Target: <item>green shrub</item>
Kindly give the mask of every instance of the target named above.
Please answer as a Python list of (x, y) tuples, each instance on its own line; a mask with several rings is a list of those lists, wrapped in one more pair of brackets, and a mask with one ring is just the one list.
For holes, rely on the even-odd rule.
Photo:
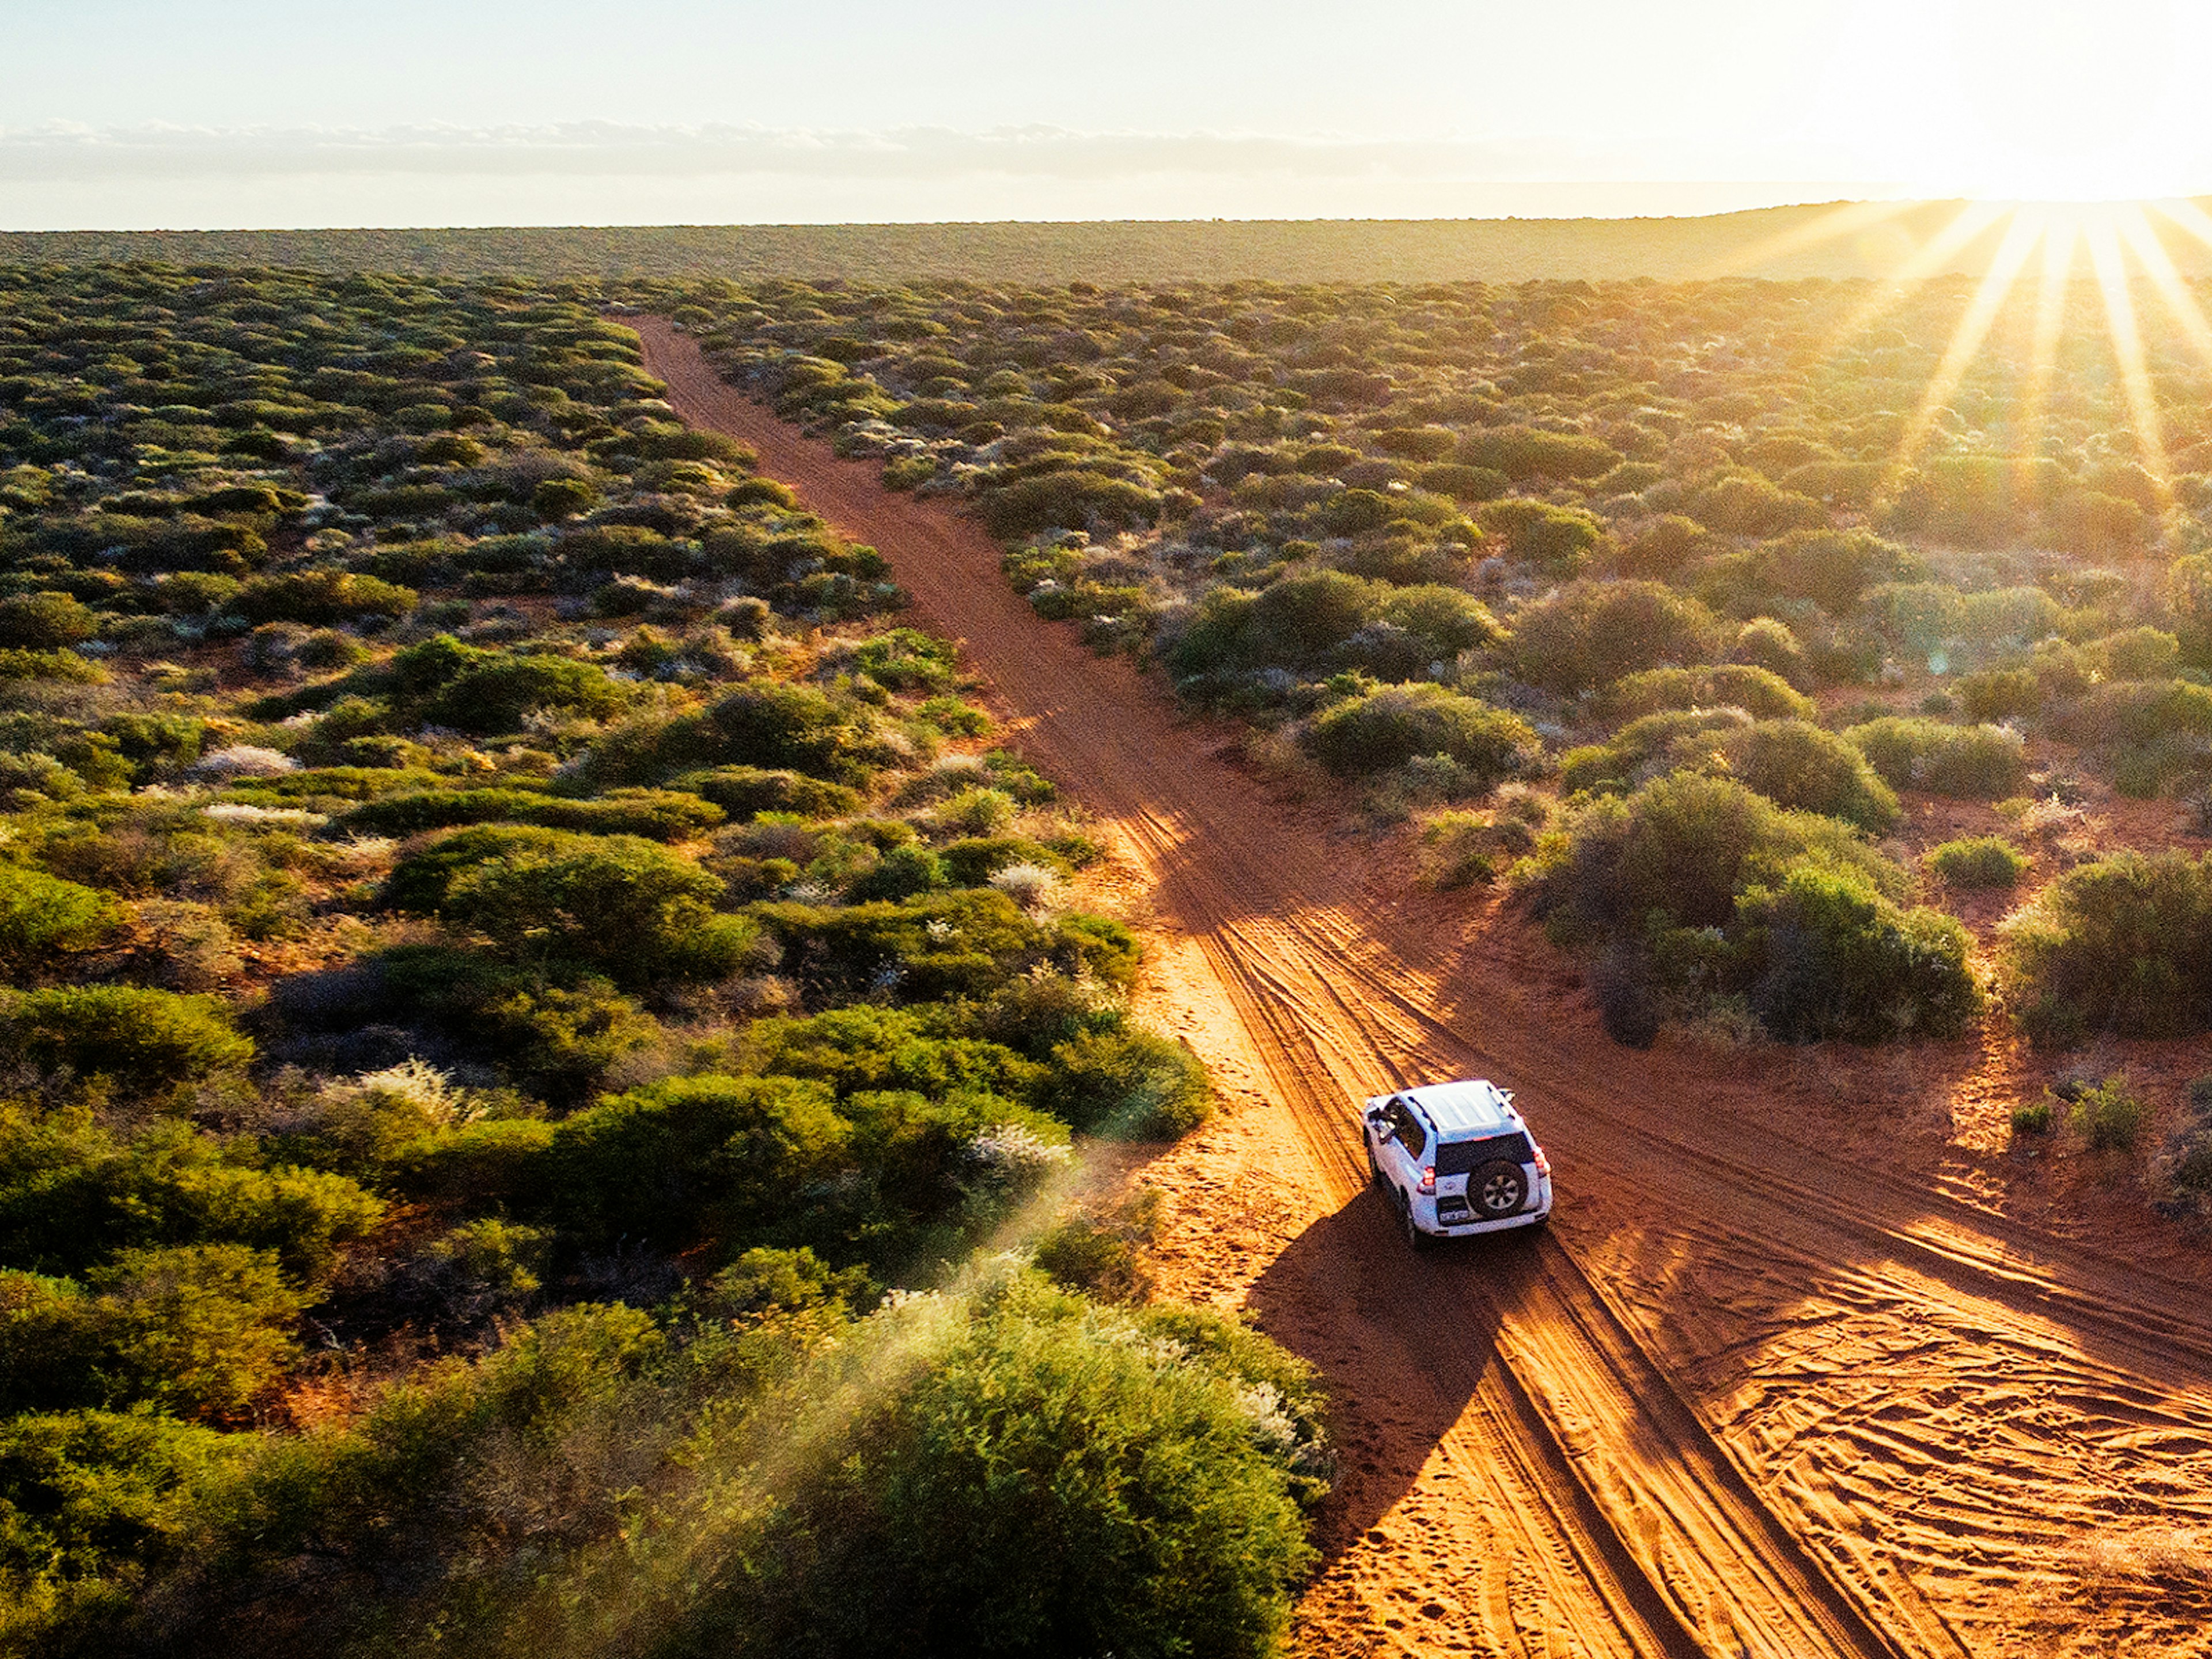
[(1794, 530), (1760, 547), (1753, 565), (1759, 584), (1778, 596), (1812, 600), (1833, 617), (1850, 611), (1870, 584), (1905, 580), (1922, 568), (1919, 559), (1903, 547), (1863, 530), (1838, 531), (1816, 527)]
[(1537, 478), (1584, 480), (1602, 477), (1624, 459), (1620, 452), (1599, 440), (1579, 434), (1562, 434), (1525, 426), (1505, 426), (1483, 428), (1463, 438), (1455, 459), (1465, 465), (1497, 471), (1516, 481)]
[(2054, 1108), (2047, 1094), (2043, 1099), (2015, 1105), (2010, 1113), (2009, 1124), (2014, 1136), (2040, 1136), (2049, 1133), (2054, 1122)]
[(1990, 671), (1963, 677), (1956, 684), (1958, 697), (1966, 714), (1975, 720), (1986, 721), (2033, 715), (2041, 706), (2045, 690), (2043, 678), (2032, 667)]
[[(848, 1454), (779, 1517), (758, 1559), (793, 1564), (726, 1609), (723, 1631), (751, 1630), (762, 1650), (856, 1655), (882, 1647), (994, 1655), (1153, 1651), (1166, 1633), (1190, 1654), (1258, 1656), (1274, 1651), (1287, 1623), (1290, 1592), (1311, 1560), (1292, 1491), (1291, 1467), (1309, 1439), (1310, 1408), (1268, 1377), (1243, 1375), (1239, 1352), (1201, 1346), (1202, 1337), (1021, 1279), (994, 1291), (967, 1318), (939, 1322), (896, 1389), (874, 1395), (842, 1443)], [(854, 1343), (840, 1370), (858, 1366), (913, 1322), (890, 1316)]]
[(2073, 1103), (2069, 1115), (2073, 1128), (2082, 1136), (2091, 1150), (2100, 1152), (2123, 1152), (2133, 1150), (2148, 1116), (2148, 1105), (2133, 1091), (2124, 1076), (2114, 1076), (2081, 1093)]
[(1043, 1104), (1078, 1130), (1113, 1139), (1139, 1140), (1171, 1140), (1197, 1126), (1212, 1110), (1212, 1090), (1203, 1066), (1188, 1048), (1169, 1038), (1140, 1030), (1083, 1033), (1053, 1048)]
[(1245, 621), (1247, 641), (1233, 665), (1256, 665), (1267, 663), (1305, 665), (1316, 663), (1375, 617), (1383, 591), (1379, 585), (1335, 570), (1304, 572), (1274, 583), (1252, 600)]
[(1919, 717), (1886, 716), (1845, 730), (1844, 737), (1863, 753), (1880, 776), (1893, 788), (1910, 789), (1964, 799), (1999, 799), (2019, 793), (2027, 772), (2024, 744), (2019, 734), (1996, 726), (1959, 726)]
[(2106, 678), (2117, 681), (2164, 679), (2172, 678), (2179, 662), (2180, 647), (2177, 635), (2155, 628), (2142, 626), (2107, 635), (2087, 648), (2091, 655), (2100, 661)]
[(435, 914), (457, 926), (485, 933), (512, 961), (558, 959), (593, 965), (622, 984), (647, 983), (660, 978), (717, 978), (735, 971), (753, 947), (757, 929), (742, 919), (714, 913), (722, 884), (693, 862), (632, 835), (582, 836), (558, 830), (489, 827), (462, 830), (401, 861), (386, 884), (384, 902), (397, 908)]
[(32, 652), (58, 651), (93, 638), (98, 629), (98, 617), (93, 611), (64, 592), (42, 592), (33, 593), (14, 593), (0, 599), (0, 649)]
[(2063, 1042), (2102, 1029), (2130, 1036), (2175, 1036), (2203, 1030), (2212, 1023), (2212, 867), (2174, 851), (2151, 857), (2127, 852), (2078, 866), (2051, 883), (2031, 909), (2007, 924), (2002, 955), (2008, 975), (2009, 1000), (2032, 1036)]
[(233, 602), (238, 612), (256, 624), (285, 621), (325, 627), (373, 617), (396, 618), (413, 609), (418, 597), (413, 589), (337, 568), (251, 576)]
[(242, 1066), (253, 1058), (254, 1044), (232, 1027), (228, 1009), (216, 998), (119, 986), (50, 988), (15, 994), (0, 993), (0, 1029), (18, 1056), (43, 1070), (69, 1067), (82, 1076), (108, 1076), (133, 1087), (153, 1089)]
[(1126, 983), (1134, 969), (1136, 946), (1126, 929), (1099, 919), (1070, 915), (1049, 925), (1032, 921), (1007, 896), (986, 888), (921, 896), (905, 901), (829, 908), (786, 902), (757, 905), (751, 911), (785, 950), (784, 971), (794, 976), (811, 997), (825, 1000), (889, 992), (902, 1001), (928, 1000), (950, 995), (983, 996), (1045, 962), (1074, 973), (1087, 969), (1112, 982)]
[(1731, 662), (1765, 668), (1800, 690), (1810, 682), (1803, 648), (1789, 626), (1773, 617), (1758, 617), (1744, 625), (1727, 653)]
[(553, 523), (591, 511), (599, 501), (599, 491), (586, 479), (564, 477), (544, 479), (533, 488), (531, 496), (531, 507), (540, 519)]
[(1925, 908), (1902, 912), (1856, 872), (1801, 866), (1790, 871), (1778, 887), (1751, 889), (1739, 901), (1752, 954), (1761, 962), (1750, 992), (1751, 1004), (1770, 1035), (1796, 1042), (1838, 1036), (1860, 1042), (1958, 1036), (1980, 1010), (1981, 996), (1967, 963), (1971, 940), (1957, 921)]
[(0, 1108), (0, 1260), (45, 1272), (79, 1273), (122, 1249), (204, 1243), (234, 1243), (273, 1252), (289, 1275), (306, 1281), (328, 1275), (341, 1244), (363, 1236), (382, 1218), (383, 1204), (349, 1177), (320, 1170), (239, 1162), (222, 1138), (167, 1121), (125, 1139), (97, 1126), (81, 1109), (34, 1115)]
[(1713, 654), (1717, 622), (1701, 605), (1658, 583), (1577, 581), (1525, 607), (1515, 617), (1511, 653), (1516, 672), (1531, 684), (1565, 693), (1600, 688), (1639, 670), (1702, 662)]
[(981, 503), (981, 517), (992, 534), (1007, 539), (1026, 537), (1048, 528), (1102, 529), (1127, 527), (1148, 523), (1161, 512), (1164, 499), (1155, 489), (1101, 472), (1073, 467), (1019, 478), (992, 489)]
[(1668, 580), (1710, 550), (1712, 539), (1705, 528), (1692, 519), (1679, 514), (1665, 514), (1654, 520), (1620, 554), (1620, 568), (1623, 574), (1634, 579)]
[(1424, 659), (1440, 659), (1449, 661), (1462, 651), (1496, 644), (1504, 634), (1487, 607), (1460, 589), (1432, 584), (1422, 584), (1395, 588), (1382, 596), (1377, 609), (1377, 619), (1409, 634)]
[(1902, 816), (1895, 796), (1858, 750), (1843, 738), (1801, 720), (1765, 720), (1689, 739), (1685, 746), (1696, 751), (1682, 758), (1724, 771), (1784, 807), (1823, 813), (1875, 834), (1888, 830)]
[(0, 1626), (13, 1640), (34, 1643), (41, 1630), (64, 1630), (117, 1613), (149, 1575), (183, 1555), (198, 1528), (204, 1494), (250, 1457), (254, 1437), (231, 1435), (145, 1412), (76, 1411), (27, 1414), (0, 1421), (0, 1583), (9, 1586), (0, 1606)]
[(1449, 462), (1443, 462), (1421, 467), (1415, 477), (1420, 488), (1467, 504), (1490, 501), (1505, 495), (1512, 482), (1504, 473), (1492, 468)]
[(1783, 809), (1732, 779), (1678, 772), (1648, 782), (1624, 799), (1601, 798), (1570, 817), (1565, 832), (1543, 842), (1526, 873), (1541, 913), (1564, 922), (1570, 934), (1641, 930), (1655, 912), (1685, 928), (1724, 927), (1736, 919), (1738, 895), (1753, 886), (1775, 884), (1800, 860), (1857, 872), (1885, 896), (1902, 890), (1902, 874), (1838, 821)]
[(1579, 573), (1604, 538), (1603, 526), (1594, 515), (1577, 508), (1561, 507), (1526, 498), (1511, 498), (1491, 501), (1479, 509), (1474, 520), (1486, 536), (1499, 538), (1510, 556), (1533, 565), (1553, 578), (1571, 578)]
[(550, 655), (496, 657), (470, 664), (439, 689), (421, 710), (424, 720), (474, 734), (491, 735), (520, 731), (525, 714), (541, 708), (568, 711), (587, 718), (604, 719), (619, 711), (628, 699), (622, 687), (597, 665)]
[(1601, 696), (1601, 706), (1613, 718), (1632, 719), (1667, 709), (1686, 710), (1728, 707), (1740, 708), (1758, 720), (1813, 720), (1817, 712), (1814, 703), (1768, 669), (1751, 665), (1723, 665), (1705, 667), (1655, 668), (1628, 675), (1614, 682)]
[(122, 908), (104, 893), (21, 866), (0, 864), (0, 975), (17, 983), (52, 972), (62, 957), (94, 948), (111, 936), (123, 918)]
[(840, 817), (858, 811), (863, 800), (858, 791), (792, 771), (732, 765), (684, 773), (668, 781), (670, 788), (709, 800), (733, 817), (744, 819), (763, 811), (788, 811), (809, 817)]
[(2016, 885), (2028, 866), (2028, 859), (2008, 843), (1998, 837), (1984, 836), (1949, 841), (1935, 848), (1927, 854), (1927, 865), (1938, 879), (1951, 886), (1972, 890), (2008, 889)]
[(1474, 775), (1481, 787), (1538, 765), (1541, 744), (1532, 729), (1517, 716), (1434, 684), (1387, 687), (1340, 702), (1316, 718), (1308, 731), (1306, 744), (1324, 766), (1341, 775), (1367, 775), (1391, 769), (1420, 756), (1447, 755)]
[(1789, 532), (1820, 528), (1827, 523), (1827, 510), (1821, 502), (1784, 489), (1756, 473), (1741, 472), (1720, 478), (1698, 491), (1688, 504), (1689, 516), (1711, 529), (1729, 535), (1776, 537)]
[(1719, 745), (1729, 736), (1750, 726), (1750, 718), (1737, 708), (1722, 708), (1667, 710), (1642, 716), (1624, 725), (1607, 744), (1580, 746), (1560, 757), (1561, 781), (1565, 792), (1607, 792), (1623, 794), (1678, 763), (1711, 770)]
[(792, 1219), (792, 1195), (831, 1176), (848, 1163), (854, 1130), (823, 1085), (799, 1079), (704, 1076), (675, 1079), (605, 1100), (562, 1121), (547, 1143), (544, 1205), (567, 1238), (606, 1243), (628, 1236), (682, 1249), (703, 1237), (751, 1239)]
[(939, 691), (951, 684), (957, 675), (957, 651), (954, 645), (915, 629), (902, 628), (865, 640), (853, 648), (854, 664), (878, 684), (894, 690), (921, 690)]
[(638, 836), (666, 842), (694, 840), (726, 819), (723, 810), (689, 793), (642, 789), (617, 790), (592, 799), (574, 800), (519, 790), (431, 790), (385, 796), (346, 813), (343, 827), (356, 833), (382, 836), (410, 836), (436, 829), (504, 820), (588, 834)]
[(192, 1414), (226, 1417), (240, 1413), (297, 1354), (291, 1327), (312, 1299), (287, 1283), (273, 1255), (235, 1244), (125, 1250), (87, 1276), (87, 1286), (0, 1272), (0, 1409), (32, 1410), (144, 1403)]
[(101, 1368), (112, 1370), (127, 1398), (141, 1399), (185, 1413), (222, 1416), (239, 1413), (291, 1362), (298, 1351), (293, 1325), (311, 1298), (288, 1284), (273, 1254), (231, 1244), (195, 1245), (123, 1252), (87, 1277), (98, 1293), (89, 1309), (102, 1352)]

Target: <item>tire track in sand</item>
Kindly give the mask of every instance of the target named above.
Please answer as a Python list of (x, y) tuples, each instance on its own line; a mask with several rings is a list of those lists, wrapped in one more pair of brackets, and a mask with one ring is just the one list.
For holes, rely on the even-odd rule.
[[(1661, 1360), (1705, 1328), (1674, 1329), (1667, 1255), (1694, 1249), (1763, 1295), (1783, 1285), (1790, 1300), (1717, 1359), (1753, 1374), (1786, 1362), (1801, 1311), (1831, 1297), (1882, 1340), (1933, 1318), (2004, 1361), (2006, 1344), (2029, 1349), (2097, 1389), (2129, 1377), (2178, 1425), (2195, 1425), (2212, 1329), (2200, 1296), (2081, 1262), (2053, 1263), (2046, 1242), (1904, 1182), (1843, 1165), (1755, 1122), (1730, 1122), (1724, 1148), (1679, 1115), (1680, 1075), (1536, 1020), (1511, 971), (1365, 891), (1318, 836), (1284, 820), (1249, 783), (1200, 751), (1159, 696), (1122, 662), (1095, 659), (1006, 587), (987, 537), (940, 508), (884, 490), (870, 465), (839, 461), (720, 382), (689, 342), (647, 322), (647, 362), (687, 417), (746, 439), (833, 524), (883, 549), (925, 617), (958, 637), (1008, 703), (1013, 734), (1114, 826), (1150, 880), (1177, 960), (1203, 964), (1205, 999), (1232, 1008), (1271, 1096), (1288, 1107), (1294, 1152), (1326, 1214), (1263, 1273), (1254, 1298), (1273, 1328), (1290, 1317), (1340, 1362), (1331, 1373), (1355, 1415), (1400, 1412), (1431, 1435), (1455, 1481), (1438, 1548), (1479, 1588), (1474, 1645), (1498, 1653), (1956, 1653), (1960, 1620), (1992, 1628), (1976, 1599), (2017, 1592), (2030, 1571), (1967, 1557), (1907, 1513), (1879, 1517), (1907, 1534), (1887, 1539), (1869, 1527), (1868, 1505), (1925, 1504), (1908, 1482), (1892, 1497), (1844, 1453), (1866, 1428), (1845, 1398), (1803, 1419), (1789, 1389), (1677, 1389)], [(1607, 1280), (1552, 1242), (1451, 1260), (1409, 1261), (1377, 1205), (1356, 1201), (1364, 1177), (1346, 1101), (1398, 1079), (1480, 1065), (1542, 1096), (1542, 1128), (1592, 1198), (1685, 1220), (1648, 1275)], [(1973, 1492), (1973, 1441), (1946, 1444), (1941, 1413), (1909, 1425), (1915, 1446), (1966, 1464), (1945, 1501), (1980, 1501), (1994, 1533), (2007, 1524), (2002, 1497)], [(1908, 1567), (1947, 1592), (1947, 1607), (1933, 1607)]]

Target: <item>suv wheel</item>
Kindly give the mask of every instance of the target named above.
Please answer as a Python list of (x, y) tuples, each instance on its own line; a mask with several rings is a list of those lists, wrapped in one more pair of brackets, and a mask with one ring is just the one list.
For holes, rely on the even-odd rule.
[(1419, 1229), (1414, 1218), (1410, 1200), (1401, 1194), (1400, 1201), (1401, 1224), (1409, 1246), (1417, 1252), (1427, 1251), (1432, 1243), (1431, 1236)]
[(1387, 1188), (1388, 1184), (1381, 1170), (1371, 1139), (1365, 1139), (1364, 1142), (1372, 1183), (1378, 1188)]
[(1516, 1213), (1524, 1206), (1528, 1197), (1528, 1183), (1521, 1167), (1504, 1160), (1495, 1160), (1479, 1167), (1468, 1182), (1468, 1190), (1476, 1207), (1488, 1218), (1499, 1218)]

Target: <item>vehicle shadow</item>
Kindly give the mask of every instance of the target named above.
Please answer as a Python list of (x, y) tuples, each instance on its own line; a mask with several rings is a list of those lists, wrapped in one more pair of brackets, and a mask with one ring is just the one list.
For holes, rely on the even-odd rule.
[(1316, 1540), (1327, 1563), (1370, 1534), (1425, 1479), (1449, 1478), (1431, 1467), (1440, 1444), (1462, 1418), (1488, 1370), (1498, 1364), (1496, 1309), (1516, 1301), (1514, 1284), (1531, 1269), (1533, 1236), (1520, 1232), (1444, 1242), (1417, 1255), (1403, 1239), (1394, 1209), (1370, 1186), (1334, 1212), (1318, 1218), (1280, 1251), (1251, 1286), (1246, 1303), (1267, 1334), (1316, 1367), (1338, 1405), (1333, 1425), (1338, 1460), (1337, 1480), (1316, 1516)]

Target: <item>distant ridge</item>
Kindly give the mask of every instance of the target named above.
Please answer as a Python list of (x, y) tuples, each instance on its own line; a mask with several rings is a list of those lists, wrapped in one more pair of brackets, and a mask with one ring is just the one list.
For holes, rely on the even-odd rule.
[[(964, 277), (1037, 283), (1204, 280), (1363, 281), (1682, 280), (1729, 275), (1779, 279), (1893, 277), (1959, 216), (1963, 203), (1795, 205), (1693, 217), (1615, 219), (1194, 221), (154, 232), (0, 232), (0, 264), (125, 261), (301, 267), (325, 271), (394, 270), (441, 276), (491, 275), (786, 276), (882, 281)], [(1911, 275), (1978, 274), (1987, 264), (2002, 221), (1940, 258), (1923, 259)], [(2163, 239), (2185, 276), (2212, 276), (2212, 252), (2176, 233)]]

